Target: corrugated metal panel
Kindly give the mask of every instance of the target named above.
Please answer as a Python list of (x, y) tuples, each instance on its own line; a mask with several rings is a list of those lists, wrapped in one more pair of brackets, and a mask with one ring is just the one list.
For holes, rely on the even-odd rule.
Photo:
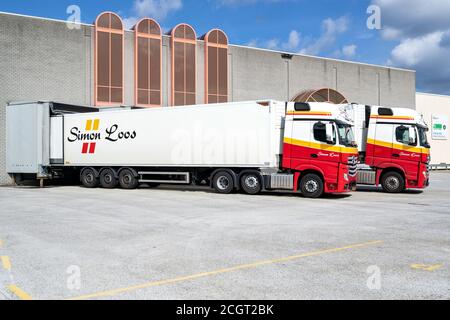
[(270, 184), (270, 188), (273, 189), (284, 189), (291, 190), (293, 189), (294, 175), (288, 174), (272, 174), (271, 177)]
[(374, 171), (359, 171), (358, 174), (357, 179), (357, 183), (360, 184), (370, 185), (374, 185), (376, 181), (376, 172)]

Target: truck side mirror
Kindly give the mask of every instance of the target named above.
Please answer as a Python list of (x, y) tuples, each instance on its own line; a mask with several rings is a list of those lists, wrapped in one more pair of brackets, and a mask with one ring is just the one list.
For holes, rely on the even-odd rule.
[(326, 126), (326, 139), (328, 144), (334, 144), (333, 134), (334, 132), (334, 127), (332, 123), (328, 123), (324, 126)]

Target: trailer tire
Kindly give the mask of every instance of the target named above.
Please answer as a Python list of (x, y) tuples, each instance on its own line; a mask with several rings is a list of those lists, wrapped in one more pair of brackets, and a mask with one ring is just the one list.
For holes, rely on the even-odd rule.
[(139, 183), (136, 172), (133, 169), (127, 168), (120, 170), (119, 177), (119, 183), (121, 187), (121, 188), (131, 190), (131, 189), (135, 189), (138, 187)]
[(393, 171), (389, 171), (389, 172), (384, 173), (381, 179), (381, 184), (384, 191), (388, 193), (400, 193), (404, 191), (405, 189), (405, 180), (402, 175), (397, 172)]
[(106, 168), (101, 171), (100, 176), (100, 183), (103, 188), (108, 189), (113, 189), (118, 185), (118, 181), (116, 173), (112, 168)]
[(223, 194), (227, 194), (231, 193), (234, 189), (234, 182), (233, 178), (231, 174), (225, 171), (220, 171), (214, 176), (213, 181), (213, 186), (216, 191)]
[(319, 175), (312, 173), (308, 174), (307, 174), (301, 179), (300, 183), (300, 187), (302, 195), (307, 198), (318, 198), (322, 196), (324, 192), (324, 185), (323, 181)]
[(99, 182), (98, 173), (94, 168), (86, 168), (82, 170), (80, 177), (81, 182), (84, 187), (89, 188), (95, 188), (99, 186)]
[(246, 193), (251, 195), (255, 195), (261, 192), (262, 187), (261, 182), (261, 178), (259, 174), (255, 172), (250, 172), (252, 173), (247, 173), (242, 176), (241, 179), (241, 187)]

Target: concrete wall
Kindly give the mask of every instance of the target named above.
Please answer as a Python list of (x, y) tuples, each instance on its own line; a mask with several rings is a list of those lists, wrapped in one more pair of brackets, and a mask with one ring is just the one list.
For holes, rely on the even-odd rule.
[(252, 99), (271, 98), (281, 100), (289, 100), (301, 91), (309, 89), (332, 88), (340, 92), (351, 102), (356, 102), (364, 104), (381, 105), (396, 107), (415, 108), (415, 72), (328, 59), (298, 55), (294, 55), (291, 59), (283, 59), (281, 53), (265, 50), (236, 46), (230, 46), (231, 84), (231, 96), (234, 101)]
[(417, 111), (423, 114), (425, 120), (429, 126), (430, 130), (428, 136), (429, 141), (431, 145), (432, 164), (439, 164), (443, 163), (450, 164), (450, 140), (433, 140), (431, 134), (432, 119), (432, 115), (446, 115), (450, 118), (450, 96), (434, 95), (431, 94), (417, 93), (416, 97), (416, 101)]
[(11, 15), (0, 14), (0, 184), (10, 183), (10, 180), (5, 171), (5, 104), (10, 101), (53, 100), (75, 104), (89, 105), (91, 101), (93, 83), (92, 78), (91, 57), (92, 39), (91, 28), (83, 26), (80, 30), (69, 30), (64, 23), (19, 17)]
[[(84, 25), (78, 30), (69, 29), (65, 22), (0, 13), (0, 184), (10, 183), (5, 171), (5, 104), (12, 101), (48, 100), (73, 104), (93, 105), (94, 70), (93, 61), (94, 31), (92, 25)], [(231, 101), (236, 101), (271, 98), (281, 100), (288, 100), (301, 91), (329, 87), (336, 89), (345, 95), (350, 101), (368, 104), (382, 104), (383, 105), (415, 108), (415, 72), (327, 59), (295, 55), (290, 59), (283, 59), (281, 53), (277, 52), (231, 45), (229, 53), (229, 95)], [(124, 105), (134, 105), (134, 34), (130, 31), (125, 31), (125, 72)], [(170, 99), (170, 37), (163, 36), (163, 72), (162, 77), (163, 105), (168, 106)], [(197, 52), (197, 103), (204, 103), (204, 41), (198, 41)]]

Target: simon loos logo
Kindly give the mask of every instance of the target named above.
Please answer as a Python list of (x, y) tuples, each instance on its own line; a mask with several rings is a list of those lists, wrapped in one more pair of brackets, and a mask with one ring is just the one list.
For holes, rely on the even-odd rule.
[(82, 143), (81, 154), (95, 154), (97, 146), (97, 142), (104, 140), (111, 142), (115, 142), (123, 140), (131, 140), (135, 139), (137, 135), (135, 131), (120, 131), (119, 126), (115, 124), (105, 129), (104, 136), (100, 130), (100, 119), (87, 119), (85, 125), (85, 129), (83, 133), (78, 127), (73, 127), (70, 131), (70, 135), (68, 138), (68, 142), (76, 142), (80, 141), (84, 143)]

